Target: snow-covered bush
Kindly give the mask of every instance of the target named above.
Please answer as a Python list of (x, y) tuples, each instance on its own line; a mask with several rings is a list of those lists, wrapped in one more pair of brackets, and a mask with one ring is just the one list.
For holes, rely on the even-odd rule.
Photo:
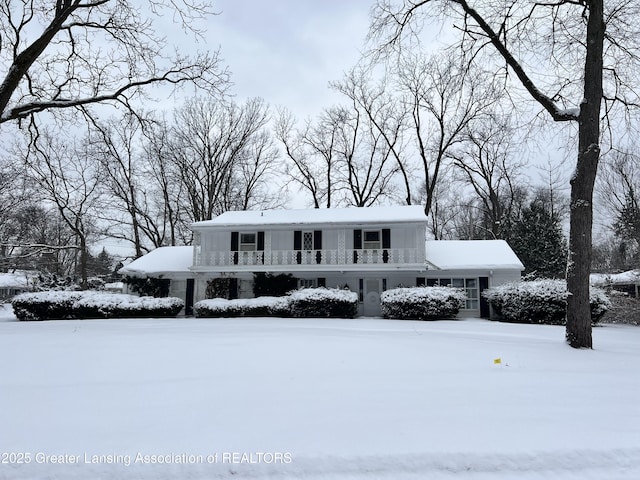
[(455, 317), (464, 304), (466, 297), (464, 291), (455, 288), (434, 286), (428, 287), (397, 288), (385, 291), (381, 295), (382, 314), (385, 318), (431, 320)]
[(91, 291), (49, 291), (43, 292), (26, 293), (13, 298), (12, 305), (17, 318), (24, 321), (39, 320), (68, 319), (99, 318), (144, 317), (159, 317), (176, 316), (185, 305), (181, 299), (169, 297), (165, 298), (139, 297), (133, 295), (115, 294)]
[(319, 317), (342, 318), (352, 318), (356, 316), (358, 311), (358, 297), (357, 293), (347, 290), (326, 288), (323, 287), (319, 288), (311, 288), (294, 291), (289, 294), (290, 312), (291, 316), (296, 317)]
[[(510, 283), (490, 288), (484, 291), (483, 295), (491, 304), (496, 314), (500, 320), (517, 323), (534, 323), (556, 325), (561, 325), (565, 323), (567, 300), (569, 294), (564, 280), (559, 280), (541, 279), (543, 280), (526, 281)], [(598, 322), (610, 305), (609, 300), (604, 291), (595, 287), (591, 287), (590, 292), (591, 317), (593, 323)]]
[(73, 314), (75, 318), (116, 318), (139, 317), (175, 317), (183, 307), (184, 303), (181, 299), (173, 297), (154, 298), (149, 296), (139, 297), (134, 295), (101, 293), (87, 293), (73, 304)]
[(71, 291), (54, 290), (48, 291), (25, 293), (15, 296), (11, 301), (16, 317), (22, 321), (29, 321), (73, 318), (72, 308), (74, 303), (81, 298), (83, 292), (77, 291)]
[(218, 298), (199, 301), (194, 306), (194, 312), (196, 317), (250, 317), (273, 316), (287, 316), (289, 309), (289, 304), (288, 297), (266, 297), (268, 296), (249, 299), (239, 299), (229, 300), (222, 298)]

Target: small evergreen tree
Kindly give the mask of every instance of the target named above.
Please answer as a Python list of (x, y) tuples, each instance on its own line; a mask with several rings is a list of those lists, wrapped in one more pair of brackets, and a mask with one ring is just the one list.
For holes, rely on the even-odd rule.
[(547, 204), (539, 199), (534, 199), (528, 206), (521, 210), (520, 214), (513, 219), (508, 238), (508, 242), (525, 266), (524, 274), (540, 278), (564, 278), (567, 264), (567, 243), (562, 231), (560, 218), (558, 213), (549, 208)]

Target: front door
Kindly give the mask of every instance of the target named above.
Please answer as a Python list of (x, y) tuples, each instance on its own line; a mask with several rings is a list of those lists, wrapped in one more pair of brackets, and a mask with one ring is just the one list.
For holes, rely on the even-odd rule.
[(382, 280), (378, 278), (374, 278), (372, 279), (364, 279), (363, 286), (364, 286), (363, 313), (366, 316), (380, 316), (382, 313), (381, 309), (380, 296), (382, 289)]
[(190, 316), (194, 315), (193, 314), (194, 294), (195, 280), (193, 279), (187, 279), (186, 287), (185, 304), (185, 315)]

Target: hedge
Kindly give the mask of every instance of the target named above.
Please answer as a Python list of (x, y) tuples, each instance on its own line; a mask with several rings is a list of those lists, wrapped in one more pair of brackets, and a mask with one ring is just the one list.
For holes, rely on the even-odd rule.
[(17, 318), (22, 321), (71, 319), (98, 318), (155, 317), (174, 317), (182, 310), (184, 303), (181, 299), (172, 297), (158, 298), (119, 294), (114, 294), (90, 291), (47, 291), (41, 292), (26, 293), (16, 296), (12, 301), (12, 305)]
[[(564, 280), (539, 279), (541, 280), (515, 282), (489, 288), (483, 292), (483, 296), (489, 301), (498, 319), (506, 322), (557, 325), (565, 325), (566, 319), (567, 300), (569, 293)], [(594, 324), (598, 322), (610, 306), (609, 299), (603, 290), (591, 286), (590, 293), (591, 317)]]
[(358, 295), (354, 292), (338, 289), (331, 289), (322, 287), (305, 289), (293, 291), (283, 297), (261, 297), (250, 299), (242, 299), (228, 300), (220, 298), (200, 301), (193, 306), (196, 317), (252, 317), (263, 316), (294, 317), (318, 317), (351, 318), (356, 317), (358, 310)]
[(398, 288), (385, 291), (381, 295), (382, 314), (385, 318), (402, 319), (430, 320), (451, 318), (455, 317), (464, 304), (466, 296), (463, 290), (449, 287), (432, 286), (428, 287)]
[(274, 316), (284, 316), (288, 315), (289, 307), (289, 302), (287, 297), (259, 297), (251, 299), (239, 299), (229, 300), (222, 298), (203, 300), (194, 304), (194, 313), (196, 317), (251, 317)]
[(289, 294), (290, 310), (291, 316), (302, 318), (306, 317), (349, 318), (354, 318), (358, 312), (358, 294), (347, 290), (326, 288), (323, 287), (298, 290)]

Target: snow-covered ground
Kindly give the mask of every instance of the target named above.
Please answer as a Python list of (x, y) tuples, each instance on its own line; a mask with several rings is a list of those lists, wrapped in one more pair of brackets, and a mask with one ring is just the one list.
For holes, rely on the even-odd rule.
[[(360, 479), (607, 479), (640, 479), (640, 327), (605, 325), (594, 330), (595, 350), (575, 351), (563, 344), (563, 327), (503, 324), (477, 320), (432, 322), (306, 319), (180, 319), (55, 321), (27, 323), (0, 321), (0, 477), (4, 479)], [(11, 321), (10, 311), (0, 310), (0, 317)]]

